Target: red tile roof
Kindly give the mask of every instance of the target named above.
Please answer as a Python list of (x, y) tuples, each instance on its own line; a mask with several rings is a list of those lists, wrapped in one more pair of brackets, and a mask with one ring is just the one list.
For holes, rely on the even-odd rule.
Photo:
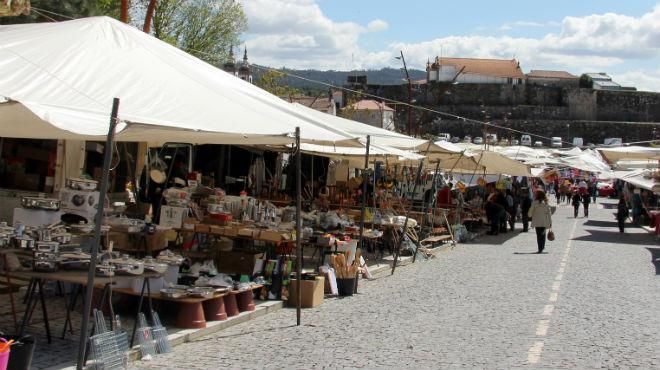
[(565, 71), (538, 70), (531, 70), (527, 75), (527, 77), (534, 78), (543, 78), (564, 79), (579, 79), (579, 77), (571, 74)]
[(332, 107), (334, 103), (327, 97), (320, 97), (298, 96), (294, 96), (290, 97), (282, 97), (283, 99), (292, 103), (298, 103), (305, 106), (309, 107), (313, 109), (327, 113)]
[(446, 58), (436, 58), (436, 63), (432, 64), (431, 68), (436, 70), (438, 65), (452, 65), (456, 67), (457, 72), (464, 67), (463, 73), (478, 74), (497, 77), (516, 78), (525, 78), (517, 60), (513, 59), (509, 60), (493, 59), (459, 58)]
[(355, 103), (351, 104), (351, 108), (357, 110), (366, 110), (389, 111), (395, 111), (383, 103), (373, 100), (364, 99), (366, 100), (361, 100)]

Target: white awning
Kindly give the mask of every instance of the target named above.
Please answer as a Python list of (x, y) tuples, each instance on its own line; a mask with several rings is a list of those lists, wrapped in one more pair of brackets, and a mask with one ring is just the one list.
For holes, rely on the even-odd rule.
[(0, 26), (0, 97), (6, 97), (10, 102), (0, 103), (0, 136), (11, 137), (55, 139), (100, 139), (107, 134), (112, 100), (116, 97), (121, 99), (117, 140), (157, 142), (173, 141), (197, 143), (245, 144), (266, 143), (292, 143), (295, 127), (300, 127), (303, 142), (332, 143), (356, 137), (328, 125), (293, 108), (290, 104), (263, 90), (202, 61), (133, 27), (107, 17), (94, 17), (63, 22)]

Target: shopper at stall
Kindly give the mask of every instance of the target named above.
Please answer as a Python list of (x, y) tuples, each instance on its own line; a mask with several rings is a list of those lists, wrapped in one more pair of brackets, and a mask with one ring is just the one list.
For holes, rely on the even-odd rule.
[(523, 232), (527, 232), (529, 224), (529, 217), (528, 213), (532, 203), (532, 199), (530, 197), (529, 193), (528, 188), (524, 187), (521, 190), (520, 196), (521, 200), (520, 201), (522, 217)]
[(497, 235), (499, 234), (501, 219), (505, 217), (505, 210), (501, 205), (496, 202), (497, 193), (491, 193), (488, 197), (485, 206), (484, 206), (487, 218), (490, 223), (491, 227), (489, 232), (486, 233), (489, 235)]
[(513, 194), (512, 190), (508, 189), (506, 191), (506, 198), (507, 206), (506, 210), (508, 215), (508, 222), (511, 230), (513, 233), (514, 229), (516, 216), (518, 205), (517, 201)]
[(625, 222), (629, 215), (628, 205), (627, 204), (623, 196), (622, 195), (619, 197), (619, 201), (617, 207), (617, 211), (616, 216), (619, 229), (620, 233), (624, 233)]
[(500, 216), (499, 223), (500, 221), (499, 228), (499, 232), (506, 233), (507, 231), (507, 218), (508, 212), (507, 214), (508, 205), (506, 197), (504, 190), (500, 190), (496, 192), (495, 202), (500, 206), (503, 211)]
[(582, 198), (576, 188), (573, 193), (572, 198), (572, 204), (574, 208), (574, 217), (577, 218), (580, 206), (582, 202)]
[(528, 216), (531, 218), (532, 224), (536, 231), (537, 239), (538, 253), (542, 253), (545, 247), (546, 230), (552, 227), (551, 211), (546, 194), (541, 189), (536, 192), (535, 198), (528, 212)]
[(589, 205), (591, 201), (591, 195), (585, 192), (583, 193), (581, 193), (582, 201), (584, 209), (584, 217), (587, 218), (588, 218), (589, 214)]

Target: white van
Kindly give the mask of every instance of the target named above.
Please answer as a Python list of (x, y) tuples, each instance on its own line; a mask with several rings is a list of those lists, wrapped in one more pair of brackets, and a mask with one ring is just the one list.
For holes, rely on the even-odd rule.
[(572, 142), (573, 146), (578, 147), (583, 147), (584, 143), (583, 139), (580, 137), (574, 137)]
[(451, 139), (451, 134), (447, 133), (439, 133), (437, 137), (438, 141), (450, 141)]
[(622, 144), (622, 138), (605, 138), (604, 141), (604, 145), (609, 146), (621, 146)]
[(556, 148), (561, 148), (562, 146), (562, 141), (561, 137), (552, 137), (551, 140), (551, 147)]
[(520, 141), (520, 145), (527, 146), (531, 146), (532, 144), (532, 140), (530, 135), (522, 135)]

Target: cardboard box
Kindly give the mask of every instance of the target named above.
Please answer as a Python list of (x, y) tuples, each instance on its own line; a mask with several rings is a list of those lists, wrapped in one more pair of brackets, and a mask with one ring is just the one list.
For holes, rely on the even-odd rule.
[(126, 232), (114, 231), (108, 231), (107, 236), (108, 242), (113, 242), (113, 248), (117, 249), (128, 250), (135, 250), (133, 243)]
[[(313, 280), (302, 280), (301, 297), (301, 308), (311, 308), (319, 306), (323, 303), (324, 295), (324, 277), (318, 276)], [(298, 282), (295, 278), (290, 281), (288, 305), (291, 306), (297, 306), (297, 297)]]
[(201, 224), (196, 224), (194, 228), (195, 232), (200, 233), (209, 233), (210, 231), (211, 226), (207, 224), (205, 224), (199, 223)]
[(175, 228), (182, 228), (183, 219), (188, 215), (188, 207), (174, 207), (165, 205), (161, 206), (160, 215), (159, 225), (161, 226)]
[(230, 274), (242, 274), (251, 275), (254, 269), (254, 265), (259, 258), (263, 258), (264, 254), (263, 252), (233, 250), (231, 251), (220, 251), (217, 256), (216, 266), (217, 266), (219, 272)]
[(238, 236), (253, 237), (256, 230), (258, 237), (259, 230), (257, 230), (250, 228), (242, 228), (238, 230)]
[(152, 234), (147, 234), (146, 237), (147, 252), (153, 252), (162, 250), (168, 247), (168, 243), (166, 237), (167, 231), (163, 230), (164, 231), (157, 231)]
[(275, 242), (279, 242), (283, 240), (282, 233), (272, 230), (261, 230), (258, 236), (258, 239), (262, 240)]

